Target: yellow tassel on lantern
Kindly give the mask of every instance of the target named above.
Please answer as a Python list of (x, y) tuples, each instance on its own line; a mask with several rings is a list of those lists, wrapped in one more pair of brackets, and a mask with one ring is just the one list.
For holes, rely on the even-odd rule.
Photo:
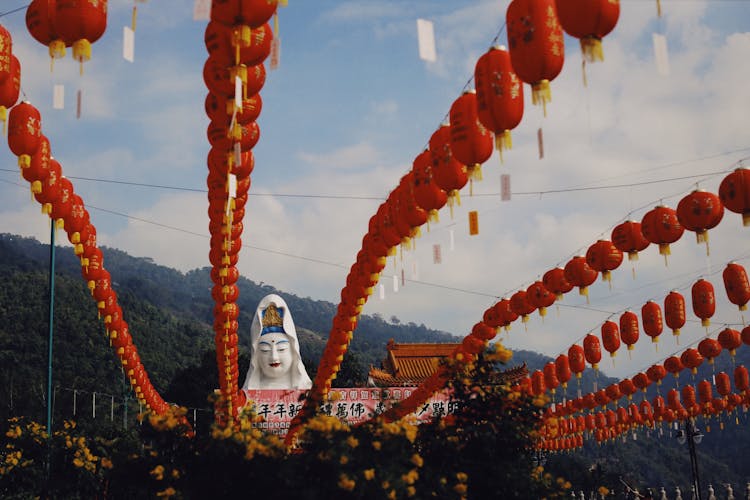
[(545, 79), (532, 85), (532, 104), (537, 105), (541, 104), (543, 108), (543, 111), (545, 118), (547, 114), (546, 109), (546, 104), (551, 101), (551, 91), (550, 84), (549, 80)]
[(498, 152), (501, 164), (503, 163), (503, 150), (512, 149), (512, 142), (511, 131), (506, 129), (499, 133), (495, 134), (495, 148)]
[(583, 56), (586, 61), (590, 62), (603, 61), (604, 59), (601, 39), (594, 37), (585, 37), (580, 39), (580, 44)]
[(65, 43), (61, 40), (53, 40), (48, 46), (48, 51), (50, 58), (50, 72), (52, 72), (54, 67), (54, 60), (59, 59), (64, 57), (66, 53), (66, 48)]
[(73, 56), (75, 60), (79, 61), (80, 68), (79, 71), (82, 76), (83, 72), (83, 63), (91, 59), (91, 43), (86, 39), (81, 39), (73, 42)]

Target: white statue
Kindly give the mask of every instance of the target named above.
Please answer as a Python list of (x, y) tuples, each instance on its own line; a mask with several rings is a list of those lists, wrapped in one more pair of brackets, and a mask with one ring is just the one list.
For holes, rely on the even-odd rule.
[(726, 483), (725, 486), (727, 491), (726, 500), (735, 500), (735, 498), (733, 494), (733, 489), (730, 483)]
[(662, 486), (660, 489), (660, 499), (658, 500), (668, 500), (666, 491), (664, 487)]
[(712, 484), (709, 484), (708, 487), (708, 500), (717, 500), (715, 494)]
[(679, 486), (676, 486), (676, 493), (675, 500), (683, 500)]
[(243, 389), (309, 389), (312, 385), (301, 358), (299, 344), (291, 313), (285, 301), (279, 295), (269, 294), (261, 300), (256, 310), (251, 327), (251, 359)]

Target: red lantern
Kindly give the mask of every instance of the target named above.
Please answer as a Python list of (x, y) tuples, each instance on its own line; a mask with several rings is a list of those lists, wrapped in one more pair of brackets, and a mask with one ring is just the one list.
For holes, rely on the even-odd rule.
[(715, 358), (720, 354), (722, 350), (722, 346), (717, 340), (709, 338), (705, 338), (699, 343), (698, 348), (699, 353), (705, 358), (708, 359), (709, 364), (713, 364)]
[(701, 319), (702, 326), (707, 327), (710, 325), (710, 318), (714, 315), (716, 306), (714, 289), (711, 283), (701, 278), (692, 287), (692, 304), (693, 310), (696, 316)]
[(619, 320), (620, 326), (620, 335), (622, 340), (627, 346), (628, 351), (632, 351), (634, 348), (634, 344), (639, 340), (639, 328), (637, 315), (631, 311), (626, 311), (621, 315)]
[(694, 407), (697, 403), (696, 398), (695, 388), (691, 385), (687, 385), (683, 387), (681, 392), (683, 401), (686, 408), (690, 408)]
[(19, 97), (20, 89), (20, 72), (21, 70), (20, 63), (16, 57), (11, 54), (10, 59), (10, 76), (0, 83), (0, 119), (3, 123), (3, 131), (5, 133), (7, 116), (7, 109), (13, 107), (16, 103)]
[(59, 181), (60, 185), (60, 193), (56, 200), (52, 201), (49, 213), (50, 218), (55, 221), (58, 221), (68, 215), (72, 207), (73, 185), (67, 178), (61, 177)]
[(646, 374), (642, 372), (640, 372), (633, 376), (632, 380), (634, 385), (639, 389), (644, 392), (645, 392), (648, 387), (652, 382)]
[(601, 333), (604, 349), (609, 352), (611, 357), (614, 358), (618, 349), (619, 349), (621, 343), (618, 325), (612, 321), (605, 321), (601, 327)]
[(644, 237), (642, 233), (641, 223), (634, 221), (627, 221), (613, 228), (611, 236), (612, 241), (616, 248), (623, 252), (627, 252), (629, 260), (638, 260), (638, 252), (644, 250), (650, 244), (649, 240)]
[(680, 357), (680, 359), (683, 365), (691, 370), (693, 374), (697, 373), (697, 369), (702, 363), (704, 359), (700, 352), (693, 348), (689, 348), (684, 351)]
[(67, 46), (72, 45), (74, 59), (81, 64), (81, 72), (83, 63), (91, 58), (91, 44), (97, 41), (105, 32), (107, 24), (107, 0), (92, 1), (88, 0), (57, 0), (55, 6), (54, 28)]
[(750, 388), (750, 377), (747, 368), (743, 365), (738, 365), (735, 369), (734, 374), (734, 378), (736, 390), (742, 392), (748, 391)]
[(546, 308), (550, 306), (555, 302), (556, 296), (546, 288), (542, 281), (537, 281), (528, 287), (526, 297), (529, 304), (539, 310), (539, 315), (543, 317), (546, 315)]
[(536, 370), (532, 373), (531, 377), (532, 395), (538, 396), (545, 392), (545, 388), (544, 373), (540, 370)]
[(710, 382), (706, 380), (698, 382), (698, 393), (700, 401), (703, 405), (710, 403), (713, 397), (712, 394), (712, 386)]
[(561, 300), (564, 294), (572, 290), (573, 286), (566, 278), (564, 269), (558, 267), (547, 271), (543, 276), (542, 282), (549, 291), (556, 295), (556, 300)]
[(545, 387), (549, 390), (554, 394), (559, 383), (556, 372), (556, 366), (554, 362), (549, 362), (545, 364), (543, 370)]
[(680, 223), (685, 229), (696, 232), (697, 243), (706, 242), (707, 255), (709, 253), (708, 244), (708, 230), (718, 225), (723, 217), (724, 212), (724, 208), (718, 196), (717, 195), (706, 191), (696, 190), (681, 199), (677, 207), (677, 216)]
[(41, 116), (38, 110), (28, 102), (25, 101), (11, 108), (8, 121), (8, 143), (11, 150), (18, 158), (19, 167), (24, 168), (30, 164), (31, 156), (36, 153), (41, 141)]
[(599, 338), (591, 334), (587, 334), (585, 337), (583, 342), (584, 346), (584, 353), (586, 361), (591, 364), (594, 370), (598, 370), (598, 364), (601, 359), (601, 348)]
[(225, 62), (227, 66), (239, 64), (250, 66), (260, 64), (269, 56), (272, 47), (273, 35), (272, 29), (268, 23), (254, 29), (244, 25), (229, 26), (216, 22), (208, 22), (204, 36), (204, 41), (210, 56), (216, 57)]
[(718, 342), (722, 348), (727, 350), (733, 358), (735, 355), (736, 349), (742, 345), (741, 335), (739, 331), (730, 328), (726, 328), (720, 332), (717, 338)]
[(240, 25), (247, 25), (251, 28), (256, 28), (261, 26), (268, 21), (276, 12), (278, 4), (278, 0), (213, 0), (211, 7), (211, 21), (215, 21), (229, 26)]
[(726, 397), (731, 393), (731, 382), (730, 378), (727, 373), (722, 371), (715, 375), (715, 384), (718, 392), (721, 396)]
[(663, 364), (665, 369), (670, 373), (676, 378), (678, 378), (680, 373), (684, 368), (681, 358), (674, 356), (670, 356), (665, 360)]
[(56, 29), (56, 0), (32, 0), (27, 9), (26, 14), (26, 23), (29, 33), (39, 42), (48, 47), (51, 60), (51, 66), (55, 58), (62, 58), (65, 54), (66, 44), (61, 38)]
[(413, 184), (414, 198), (418, 206), (429, 213), (429, 220), (434, 221), (438, 221), (438, 210), (446, 204), (447, 200), (447, 195), (438, 185), (434, 179), (431, 155), (429, 150), (425, 150), (416, 157), (413, 163)]
[(0, 26), (0, 84), (4, 82), (11, 77), (12, 44), (12, 40), (10, 32), (1, 25)]
[(50, 166), (50, 154), (51, 152), (49, 140), (42, 133), (37, 151), (32, 155), (28, 166), (21, 166), (21, 173), (24, 179), (28, 181), (31, 185), (31, 192), (35, 194), (40, 193), (42, 189), (42, 180), (48, 175)]
[(630, 400), (632, 399), (632, 395), (637, 391), (637, 388), (632, 380), (628, 378), (624, 378), (619, 384), (619, 391), (624, 395)]
[(509, 299), (503, 298), (492, 307), (497, 311), (497, 313), (500, 319), (501, 325), (506, 328), (507, 331), (510, 327), (510, 324), (518, 318), (518, 316), (511, 308)]
[(586, 360), (584, 350), (581, 346), (577, 344), (573, 344), (568, 351), (568, 355), (569, 365), (573, 373), (575, 373), (576, 377), (580, 379), (585, 368), (585, 364)]
[(623, 260), (623, 252), (616, 247), (611, 241), (605, 240), (599, 240), (589, 247), (586, 254), (586, 260), (589, 266), (596, 271), (601, 272), (603, 281), (611, 282), (611, 271), (619, 267)]
[(750, 301), (750, 282), (743, 266), (731, 261), (723, 271), (723, 279), (728, 299), (734, 304), (738, 306), (740, 311), (746, 310), (748, 301)]
[(653, 343), (658, 343), (658, 338), (661, 334), (663, 330), (663, 321), (661, 309), (657, 303), (653, 301), (648, 301), (642, 308), (642, 319), (644, 332), (651, 337)]
[(554, 0), (512, 0), (507, 9), (506, 22), (510, 55), (513, 68), (520, 79), (532, 86), (532, 101), (533, 105), (542, 104), (546, 116), (546, 103), (551, 100), (550, 83), (560, 72), (564, 62), (564, 43), (563, 32), (558, 21)]
[(644, 237), (651, 242), (659, 245), (659, 253), (665, 256), (665, 263), (668, 255), (670, 255), (670, 244), (678, 240), (684, 232), (684, 228), (679, 222), (675, 210), (665, 206), (658, 206), (653, 209), (644, 215), (641, 225), (641, 229)]
[(618, 400), (622, 397), (622, 392), (621, 392), (619, 384), (613, 383), (605, 388), (605, 392), (608, 398), (617, 405)]
[(510, 305), (511, 310), (522, 318), (522, 322), (524, 323), (528, 322), (528, 315), (532, 313), (536, 308), (532, 305), (531, 305), (527, 298), (527, 294), (526, 290), (519, 290), (511, 296)]
[(447, 125), (442, 125), (432, 135), (429, 141), (429, 149), (432, 161), (432, 168), (433, 176), (438, 186), (448, 194), (448, 204), (452, 208), (455, 199), (460, 205), (460, 199), (459, 190), (463, 188), (468, 181), (466, 166), (456, 159), (451, 149), (450, 140), (450, 127)]
[(660, 364), (655, 364), (650, 367), (646, 370), (647, 375), (650, 380), (660, 386), (662, 380), (665, 378), (667, 372), (664, 366)]
[(679, 338), (680, 330), (684, 325), (686, 321), (685, 300), (682, 294), (672, 290), (665, 298), (664, 305), (664, 312), (667, 326), (672, 330), (673, 334), (678, 342), (679, 344)]
[(560, 24), (565, 32), (571, 36), (580, 39), (581, 49), (585, 60), (591, 62), (604, 60), (601, 39), (615, 28), (619, 17), (619, 1), (599, 0), (556, 0), (557, 12)]
[(567, 384), (571, 377), (571, 370), (568, 357), (564, 354), (560, 354), (555, 360), (555, 366), (556, 374), (557, 378), (562, 385), (564, 389), (567, 388)]
[(524, 100), (522, 83), (518, 78), (512, 67), (509, 52), (502, 47), (492, 47), (477, 60), (474, 73), (476, 90), (478, 119), (487, 128), (495, 134), (495, 144), (501, 158), (503, 149), (510, 149), (512, 145), (511, 132), (520, 122), (523, 115)]
[(587, 262), (585, 257), (581, 256), (575, 256), (566, 264), (564, 269), (565, 273), (565, 279), (572, 284), (579, 287), (579, 294), (588, 297), (588, 286), (595, 282), (598, 272), (590, 267)]
[(493, 147), (491, 132), (478, 121), (477, 109), (477, 101), (476, 92), (468, 91), (454, 101), (449, 111), (450, 133), (450, 146), (455, 158), (466, 166), (470, 180), (482, 180), (481, 165), (491, 156)]
[(750, 226), (750, 170), (743, 168), (738, 168), (722, 180), (719, 189), (719, 196), (721, 201), (726, 208), (731, 211), (742, 215), (744, 226)]
[(750, 326), (746, 326), (741, 332), (741, 338), (743, 343), (747, 345), (750, 345)]

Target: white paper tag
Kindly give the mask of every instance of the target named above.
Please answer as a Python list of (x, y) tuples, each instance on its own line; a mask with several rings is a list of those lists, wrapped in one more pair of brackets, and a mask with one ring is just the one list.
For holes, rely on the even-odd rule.
[(193, 21), (210, 21), (211, 7), (211, 0), (195, 0), (193, 10)]
[(424, 60), (430, 62), (436, 62), (436, 53), (434, 31), (433, 23), (430, 21), (422, 19), (417, 19), (417, 28), (419, 52), (419, 57)]
[(665, 36), (660, 34), (654, 33), (653, 36), (653, 41), (655, 60), (657, 71), (661, 76), (668, 76), (670, 72), (669, 58), (668, 57), (667, 41)]
[(134, 32), (129, 26), (123, 26), (123, 58), (127, 61), (133, 63), (134, 61)]
[(230, 198), (236, 198), (237, 196), (237, 178), (235, 174), (229, 174), (228, 179), (228, 194)]
[(454, 230), (450, 228), (449, 233), (450, 244), (449, 247), (450, 251), (454, 251), (455, 249), (455, 243)]
[(271, 49), (269, 67), (270, 70), (275, 70), (278, 68), (280, 61), (280, 53), (281, 49), (280, 44), (280, 37), (275, 37), (272, 41), (271, 45)]
[(53, 109), (64, 109), (64, 85), (60, 84), (55, 84), (53, 88)]
[(242, 161), (242, 156), (241, 145), (239, 142), (235, 142), (237, 143), (234, 143), (234, 164), (238, 167), (241, 165)]
[(235, 107), (242, 110), (243, 105), (242, 101), (243, 95), (243, 84), (241, 79), (239, 76), (235, 76), (235, 90), (234, 95)]
[(433, 247), (433, 263), (436, 264), (440, 264), (442, 260), (441, 257), (441, 246), (438, 244), (434, 244)]
[(384, 300), (385, 298), (385, 288), (383, 284), (379, 284), (378, 286), (379, 290), (379, 296), (380, 300)]
[(398, 276), (394, 275), (393, 278), (393, 289), (394, 293), (399, 291), (399, 289)]
[(500, 178), (501, 184), (501, 201), (511, 201), (511, 191), (510, 174), (501, 174)]

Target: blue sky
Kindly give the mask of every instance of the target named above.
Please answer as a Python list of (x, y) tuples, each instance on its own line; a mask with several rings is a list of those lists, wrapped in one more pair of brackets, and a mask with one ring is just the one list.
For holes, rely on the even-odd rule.
[[(464, 335), (499, 296), (509, 296), (586, 248), (629, 215), (638, 220), (660, 200), (672, 207), (696, 185), (715, 192), (724, 174), (750, 155), (747, 124), (750, 41), (750, 3), (743, 1), (662, 1), (664, 16), (657, 20), (655, 1), (623, 1), (618, 26), (604, 41), (605, 62), (587, 66), (588, 87), (582, 87), (578, 41), (566, 37), (566, 63), (553, 85), (547, 118), (531, 104), (527, 86), (525, 119), (513, 133), (514, 149), (505, 153), (503, 166), (495, 155), (484, 166), (485, 179), (475, 185), (473, 198), (466, 191), (452, 221), (448, 209), (402, 258), (391, 259), (384, 274), (385, 301), (374, 295), (364, 310)], [(499, 32), (503, 44), (506, 1), (292, 1), (280, 11), (281, 62), (278, 70), (268, 72), (259, 124), (261, 128), (239, 268), (244, 276), (296, 294), (336, 302), (371, 216), (428, 141), (472, 75), (474, 64)], [(43, 128), (66, 175), (205, 190), (208, 119), (203, 109), (206, 91), (201, 72), (207, 55), (203, 41), (205, 23), (192, 20), (192, 0), (140, 3), (134, 64), (122, 60), (122, 28), (130, 22), (131, 0), (111, 0), (107, 33), (95, 45), (82, 77), (70, 56), (57, 62), (51, 75), (46, 49), (27, 35), (23, 11), (0, 18), (14, 36), (14, 51), (21, 61), (23, 93), (41, 111)], [(726, 301), (720, 271), (731, 258), (748, 266), (748, 234), (737, 215), (727, 212), (720, 226), (711, 233), (711, 259), (690, 233), (674, 245), (668, 268), (653, 246), (641, 254), (634, 281), (627, 262), (613, 275), (613, 290), (599, 282), (591, 288), (591, 304), (573, 292), (543, 322), (535, 315), (526, 327), (515, 325), (505, 343), (512, 348), (529, 348), (555, 356), (614, 314), (662, 298), (674, 287), (689, 295), (689, 285), (703, 274), (713, 281), (720, 302), (714, 325), (740, 323), (740, 315)], [(98, 230), (99, 242), (183, 271), (208, 265), (208, 227), (206, 193), (129, 186), (72, 179)], [(15, 161), (7, 147), (0, 152), (0, 231), (48, 239), (48, 223), (19, 181)], [(642, 341), (631, 361), (621, 354), (616, 368), (602, 367), (612, 374), (629, 375), (678, 349), (671, 338), (663, 338), (659, 353)], [(434, 21), (438, 60), (428, 64), (417, 57), (416, 18)], [(656, 72), (651, 39), (654, 31), (667, 35), (671, 72), (666, 78)], [(500, 202), (499, 173), (511, 174), (513, 200)], [(65, 84), (65, 110), (52, 110), (52, 85)], [(699, 324), (691, 323), (684, 331), (683, 346), (706, 334)], [(468, 236), (467, 211), (479, 210), (480, 235)], [(407, 281), (396, 294), (392, 286), (392, 274), (413, 278), (416, 266), (419, 283)], [(545, 131), (545, 158), (539, 161), (535, 139), (539, 126)], [(177, 231), (101, 211), (95, 207), (186, 230)], [(630, 187), (548, 193), (555, 190), (618, 184)], [(75, 92), (83, 89), (83, 117), (75, 118)], [(432, 246), (442, 245), (442, 265), (432, 264)], [(329, 199), (324, 195), (365, 197), (377, 199)], [(5, 0), (2, 11), (24, 5)], [(277, 194), (311, 195), (324, 197), (282, 197)], [(456, 249), (448, 248), (452, 230)]]

